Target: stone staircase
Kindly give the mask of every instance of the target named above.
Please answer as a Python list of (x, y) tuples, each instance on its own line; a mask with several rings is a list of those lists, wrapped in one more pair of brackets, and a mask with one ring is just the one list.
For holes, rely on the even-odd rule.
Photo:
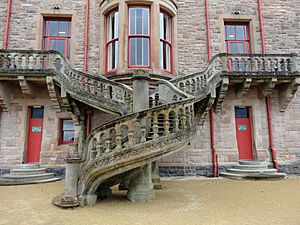
[(19, 185), (28, 184), (43, 183), (52, 182), (60, 180), (61, 178), (56, 177), (55, 178), (53, 173), (47, 173), (45, 168), (40, 168), (40, 165), (37, 163), (34, 163), (30, 164), (19, 164), (18, 167), (19, 168), (11, 169), (9, 174), (5, 174), (1, 176), (0, 177), (0, 186), (3, 185), (3, 186), (12, 185)]
[[(187, 144), (196, 132), (196, 126), (203, 124), (211, 107), (215, 105), (216, 111), (220, 110), (228, 89), (230, 79), (236, 79), (240, 92), (244, 93), (251, 82), (265, 80), (267, 93), (271, 93), (270, 78), (275, 77), (283, 83), (289, 78), (290, 84), (283, 86), (291, 89), (284, 96), (280, 96), (284, 108), (292, 98), (299, 83), (296, 78), (300, 77), (297, 55), (225, 54), (219, 54), (214, 56), (206, 69), (200, 72), (184, 76), (179, 76), (169, 81), (159, 81), (159, 88), (149, 94), (149, 89), (145, 90), (142, 81), (146, 80), (143, 73), (150, 73), (145, 70), (134, 70), (140, 76), (133, 79), (142, 85), (134, 91), (130, 88), (119, 83), (111, 81), (103, 77), (83, 73), (72, 68), (69, 63), (59, 52), (53, 51), (18, 50), (0, 50), (0, 74), (8, 79), (22, 79), (26, 76), (46, 77), (47, 86), (54, 107), (77, 114), (80, 122), (85, 122), (80, 116), (80, 107), (76, 106), (76, 101), (89, 105), (94, 108), (115, 113), (122, 116), (94, 129), (87, 138), (84, 123), (78, 123), (80, 127), (80, 132), (68, 154), (66, 167), (65, 190), (64, 194), (56, 197), (53, 201), (58, 207), (70, 207), (92, 205), (100, 198), (110, 192), (111, 187), (126, 180), (130, 180), (127, 198), (132, 201), (140, 200), (147, 201), (153, 197), (151, 177), (151, 163), (161, 158), (186, 148)], [(222, 174), (237, 178), (285, 177), (285, 175), (268, 168), (260, 163), (241, 161), (239, 166), (233, 168)], [(135, 102), (143, 103), (149, 99), (150, 105), (141, 109), (135, 109)], [(43, 170), (35, 173), (30, 176), (42, 176)], [(1, 105), (7, 105), (7, 101), (2, 100)], [(17, 175), (9, 176), (21, 178), (16, 170)], [(43, 177), (45, 181), (51, 177)], [(147, 95), (140, 95), (144, 91)], [(233, 70), (229, 68), (238, 68)]]
[(234, 167), (226, 170), (228, 171), (220, 173), (221, 176), (232, 179), (282, 179), (286, 177), (286, 174), (277, 172), (276, 169), (270, 169), (267, 164), (262, 162), (249, 160), (240, 160), (238, 165), (232, 166)]

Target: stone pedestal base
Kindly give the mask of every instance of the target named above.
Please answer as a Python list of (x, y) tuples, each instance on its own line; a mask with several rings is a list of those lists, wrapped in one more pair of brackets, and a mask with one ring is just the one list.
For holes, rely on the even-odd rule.
[(155, 196), (153, 189), (153, 186), (151, 178), (151, 164), (147, 164), (147, 165), (143, 167), (142, 171), (135, 177), (131, 178), (130, 184), (129, 185), (129, 189), (127, 195), (128, 200), (132, 201), (133, 202), (148, 202), (152, 200)]
[(152, 169), (151, 167), (152, 173), (152, 180), (153, 186), (155, 190), (160, 189), (162, 189), (161, 179), (160, 179), (158, 166), (157, 162), (153, 162), (151, 163)]
[(78, 207), (79, 205), (79, 201), (77, 197), (65, 197), (62, 193), (62, 195), (57, 196), (52, 200), (53, 204), (59, 207), (64, 208), (71, 208)]

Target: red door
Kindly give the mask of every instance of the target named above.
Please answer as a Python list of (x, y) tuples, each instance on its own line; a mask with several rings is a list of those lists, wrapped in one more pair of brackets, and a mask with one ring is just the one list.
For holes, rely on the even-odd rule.
[(44, 110), (42, 106), (37, 106), (35, 107), (30, 107), (29, 110), (30, 115), (29, 120), (27, 150), (27, 161), (28, 163), (33, 162), (39, 162), (40, 158), (41, 144), (42, 139), (43, 123), (43, 114)]
[(253, 160), (252, 141), (252, 134), (251, 123), (249, 113), (250, 108), (246, 107), (245, 108), (235, 107), (235, 111), (236, 129), (237, 142), (238, 146), (239, 158), (241, 160)]

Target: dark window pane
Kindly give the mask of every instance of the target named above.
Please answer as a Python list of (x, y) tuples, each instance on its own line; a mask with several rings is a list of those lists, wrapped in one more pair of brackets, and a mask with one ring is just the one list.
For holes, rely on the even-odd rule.
[(136, 38), (130, 38), (130, 65), (135, 65), (136, 63), (135, 56), (136, 56), (135, 52), (136, 54), (136, 45), (135, 47), (136, 43)]
[(74, 125), (72, 120), (63, 120), (63, 131), (67, 131), (65, 130), (71, 131), (69, 130), (73, 131), (74, 129)]
[(57, 44), (56, 46), (57, 42), (56, 40), (50, 40), (50, 43), (49, 50), (57, 50)]
[(148, 66), (149, 64), (148, 60), (149, 50), (148, 51), (149, 45), (149, 39), (147, 38), (143, 38), (143, 65)]
[(142, 34), (142, 24), (143, 16), (142, 18), (143, 13), (143, 9), (142, 8), (138, 8), (137, 10), (136, 8), (136, 34)]
[(137, 65), (143, 65), (143, 57), (142, 59), (143, 55), (143, 43), (142, 45), (143, 38), (137, 38), (137, 50), (136, 48), (137, 54)]
[(63, 141), (66, 142), (74, 141), (74, 131), (64, 131), (63, 134)]
[(148, 30), (149, 23), (148, 25), (149, 17), (149, 11), (148, 9), (144, 9), (143, 12), (143, 34), (145, 35), (149, 35), (149, 28)]
[(233, 25), (228, 25), (226, 26), (227, 34), (227, 40), (235, 40), (235, 30)]
[(65, 40), (57, 40), (58, 44), (57, 46), (58, 46), (57, 50), (61, 52), (61, 53), (65, 55)]
[(130, 34), (135, 34), (135, 10), (134, 8), (130, 8), (129, 12), (130, 16)]
[(241, 25), (237, 25), (236, 28), (236, 39), (239, 40), (245, 40), (244, 31), (244, 27), (246, 26)]
[(238, 52), (236, 53), (246, 53), (244, 46), (244, 45), (243, 41), (242, 43), (237, 43)]
[(246, 44), (245, 54), (246, 53), (250, 53), (250, 49), (249, 42), (244, 43)]
[(43, 109), (43, 107), (39, 108), (34, 108), (33, 106), (31, 113), (31, 118), (34, 118), (32, 119), (37, 118), (43, 118), (44, 107)]
[(48, 36), (57, 36), (58, 34), (58, 21), (49, 21), (49, 24), (50, 28)]
[(230, 44), (229, 48), (230, 46), (229, 51), (231, 53), (237, 53), (236, 43), (230, 43)]
[(66, 21), (60, 21), (59, 24), (59, 31), (58, 35), (61, 36), (68, 36), (68, 23), (70, 22)]
[(248, 112), (247, 108), (242, 108), (236, 107), (235, 110), (235, 118), (249, 118)]

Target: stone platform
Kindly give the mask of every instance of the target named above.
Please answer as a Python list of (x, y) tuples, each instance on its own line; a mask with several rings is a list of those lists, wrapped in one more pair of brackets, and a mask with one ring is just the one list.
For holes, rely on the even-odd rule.
[(20, 164), (16, 167), (18, 168), (10, 169), (10, 173), (5, 174), (0, 176), (0, 185), (6, 186), (7, 185), (21, 185), (25, 184), (44, 183), (56, 181), (61, 179), (60, 177), (56, 177), (55, 178), (54, 173), (48, 173), (45, 168), (40, 168), (40, 164), (36, 163), (31, 163), (33, 164)]

